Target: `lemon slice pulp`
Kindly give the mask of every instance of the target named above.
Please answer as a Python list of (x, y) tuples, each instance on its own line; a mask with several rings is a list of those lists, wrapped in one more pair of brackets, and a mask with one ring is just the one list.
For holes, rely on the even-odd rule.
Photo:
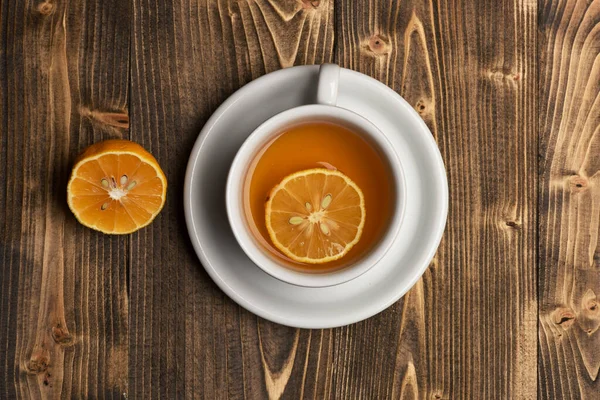
[(291, 259), (297, 262), (312, 264), (321, 264), (343, 258), (361, 238), (366, 216), (364, 197), (360, 188), (348, 177), (339, 171), (318, 168), (300, 171), (286, 177), (272, 189), (265, 206), (266, 216), (266, 226), (271, 240), (276, 248)]

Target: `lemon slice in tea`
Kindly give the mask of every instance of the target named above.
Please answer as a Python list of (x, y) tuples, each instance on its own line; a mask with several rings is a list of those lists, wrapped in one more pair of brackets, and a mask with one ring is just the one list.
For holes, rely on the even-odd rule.
[(270, 237), (275, 247), (294, 261), (312, 264), (320, 264), (340, 259), (345, 256), (361, 237), (366, 215), (363, 192), (349, 177), (338, 171), (323, 169), (309, 169), (289, 175), (273, 188), (266, 204), (266, 226)]

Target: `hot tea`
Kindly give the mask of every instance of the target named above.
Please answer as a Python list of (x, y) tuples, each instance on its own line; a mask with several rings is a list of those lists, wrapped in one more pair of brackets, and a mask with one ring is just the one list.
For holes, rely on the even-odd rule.
[[(258, 152), (251, 164), (244, 183), (244, 208), (249, 227), (262, 247), (288, 266), (306, 272), (329, 272), (349, 265), (369, 252), (387, 229), (395, 201), (393, 181), (387, 161), (376, 148), (359, 134), (344, 126), (329, 122), (314, 121), (291, 126), (281, 132)], [(326, 262), (313, 263), (307, 257), (296, 257), (274, 241), (266, 221), (266, 206), (275, 201), (269, 197), (278, 192), (283, 193), (295, 202), (300, 214), (285, 214), (285, 220), (292, 228), (305, 226), (309, 230), (314, 229), (320, 236), (346, 232), (351, 233), (350, 228), (361, 230), (358, 239), (342, 257), (322, 257)], [(332, 188), (313, 195), (314, 201), (300, 200), (289, 188), (280, 185), (293, 179), (297, 182), (312, 182), (316, 179), (327, 180)], [(338, 209), (333, 211), (332, 194), (324, 192), (334, 190), (339, 194)], [(321, 220), (319, 210), (325, 210), (329, 207), (331, 221)], [(342, 196), (348, 204), (340, 204)], [(336, 228), (341, 232), (330, 232)], [(315, 244), (306, 243), (307, 248)]]

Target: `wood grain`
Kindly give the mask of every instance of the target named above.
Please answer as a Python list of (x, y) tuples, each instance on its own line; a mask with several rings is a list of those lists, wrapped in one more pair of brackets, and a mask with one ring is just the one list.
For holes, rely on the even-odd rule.
[(170, 182), (166, 207), (151, 227), (133, 235), (131, 245), (131, 261), (130, 397), (135, 398), (278, 398), (281, 393), (295, 397), (309, 393), (303, 386), (303, 370), (307, 358), (318, 360), (317, 356), (307, 355), (307, 347), (320, 345), (320, 339), (313, 339), (313, 334), (268, 323), (241, 309), (220, 292), (203, 270), (187, 238), (182, 209), (183, 178), (189, 152), (203, 124), (220, 103), (242, 85), (261, 75), (286, 66), (331, 61), (333, 52), (333, 3), (329, 1), (170, 1), (134, 0), (133, 7), (131, 138), (153, 152), (163, 167)]
[(541, 191), (539, 205), (540, 214), (539, 251), (540, 282), (539, 339), (540, 362), (539, 369), (541, 398), (580, 399), (597, 399), (600, 393), (600, 251), (600, 2), (559, 2), (543, 1), (540, 5), (540, 101), (539, 132), (542, 143), (540, 155)]
[[(337, 21), (336, 32), (342, 32), (337, 48), (340, 65), (367, 73), (395, 89), (408, 100), (428, 124), (440, 147), (447, 168), (451, 198), (447, 230), (436, 258), (420, 283), (398, 304), (384, 312), (386, 325), (372, 333), (359, 324), (350, 327), (352, 338), (381, 336), (395, 338), (385, 344), (395, 358), (394, 381), (380, 373), (381, 385), (389, 388), (366, 398), (533, 398), (536, 394), (536, 173), (537, 152), (536, 127), (536, 4), (529, 2), (516, 3), (491, 1), (471, 2), (372, 1), (343, 1), (336, 9)], [(349, 353), (350, 364), (368, 359), (364, 353)], [(371, 10), (367, 19), (361, 15), (365, 9)], [(369, 382), (358, 382), (359, 387), (370, 387)]]
[[(0, 0), (0, 398), (15, 398), (398, 399), (511, 398), (528, 399), (597, 398), (600, 391), (600, 55), (600, 1), (554, 0), (485, 1), (449, 0), (108, 0)], [(448, 225), (440, 249), (425, 275), (404, 298), (384, 312), (360, 323), (338, 329), (304, 330), (280, 326), (254, 316), (228, 299), (205, 274), (188, 240), (181, 206), (184, 172), (191, 147), (205, 121), (230, 94), (253, 79), (280, 68), (333, 61), (376, 78), (403, 95), (429, 126), (440, 148), (447, 168), (451, 196)], [(131, 138), (155, 154), (170, 180), (166, 207), (152, 225), (128, 237), (108, 237), (81, 227), (67, 209), (64, 193), (72, 160), (86, 145), (111, 137)]]
[(2, 192), (0, 199), (1, 241), (0, 252), (0, 372), (0, 398), (87, 398), (120, 395), (127, 391), (127, 381), (122, 378), (128, 370), (127, 325), (127, 267), (126, 238), (112, 238), (97, 234), (80, 226), (66, 207), (66, 184), (73, 159), (82, 148), (104, 138), (126, 135), (127, 131), (104, 121), (103, 117), (120, 115), (119, 120), (127, 120), (128, 80), (128, 5), (122, 2), (88, 1), (55, 2), (3, 1), (0, 13), (0, 83)]

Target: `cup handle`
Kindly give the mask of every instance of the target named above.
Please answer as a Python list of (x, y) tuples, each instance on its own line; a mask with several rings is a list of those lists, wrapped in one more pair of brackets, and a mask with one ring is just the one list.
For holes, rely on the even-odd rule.
[(317, 103), (320, 104), (336, 106), (337, 104), (340, 68), (337, 64), (321, 64), (319, 71), (319, 75), (317, 93)]

